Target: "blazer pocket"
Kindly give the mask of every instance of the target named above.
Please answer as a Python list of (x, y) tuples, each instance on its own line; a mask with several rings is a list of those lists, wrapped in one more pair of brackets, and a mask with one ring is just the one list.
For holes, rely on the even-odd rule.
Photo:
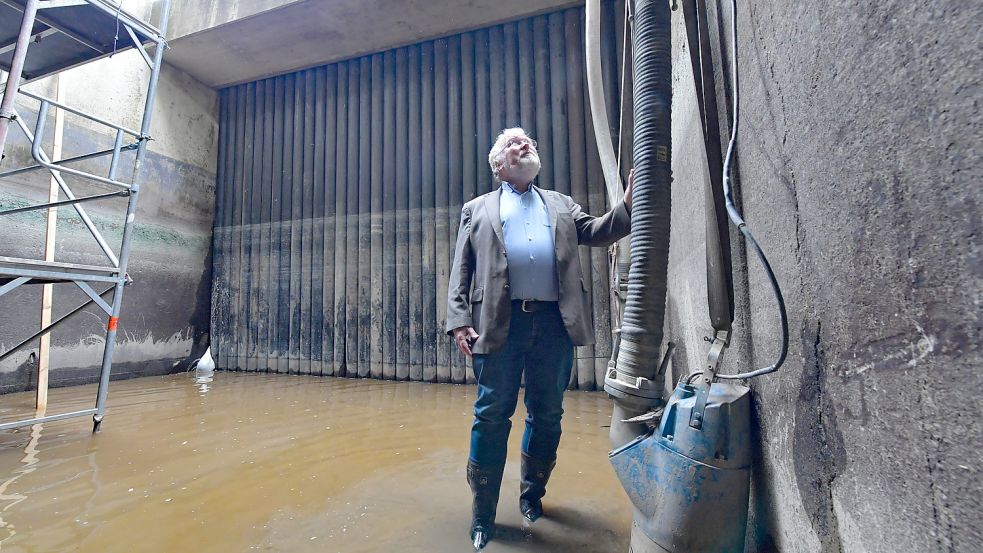
[(470, 301), (473, 303), (483, 301), (483, 288), (475, 288), (471, 293)]

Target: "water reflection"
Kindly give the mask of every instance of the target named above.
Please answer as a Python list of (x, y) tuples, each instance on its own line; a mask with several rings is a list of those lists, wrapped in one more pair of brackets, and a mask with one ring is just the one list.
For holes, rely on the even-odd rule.
[[(30, 438), (24, 449), (24, 456), (20, 461), (24, 466), (14, 471), (12, 475), (0, 484), (0, 526), (0, 531), (6, 532), (6, 536), (0, 539), (0, 551), (2, 551), (4, 544), (12, 539), (17, 533), (15, 525), (5, 519), (5, 514), (17, 505), (27, 499), (27, 495), (8, 492), (9, 487), (22, 477), (34, 472), (39, 461), (38, 455), (39, 451), (38, 447), (44, 424), (36, 424), (31, 426)], [(43, 416), (42, 412), (37, 416)]]
[[(15, 550), (104, 552), (148, 549), (158, 551), (340, 551), (346, 553), (389, 551), (449, 552), (468, 551), (469, 492), (464, 477), (474, 386), (464, 386), (221, 372), (208, 375), (196, 373), (114, 382), (102, 433), (92, 436), (88, 420), (76, 419), (49, 424), (42, 442), (44, 461), (21, 453), (23, 434), (0, 433), (0, 478), (17, 482), (2, 511), (5, 529), (17, 528), (0, 543)], [(548, 516), (530, 527), (523, 525), (517, 508), (519, 432), (513, 432), (499, 512), (502, 536), (485, 551), (577, 552), (626, 551), (632, 513), (607, 461), (609, 402), (602, 394), (569, 393), (559, 460), (545, 503)], [(83, 408), (95, 394), (94, 386), (52, 390), (51, 404), (66, 409)], [(38, 451), (41, 430), (24, 451)], [(524, 414), (521, 403), (514, 419), (519, 429)]]
[(194, 382), (199, 385), (199, 393), (202, 395), (206, 394), (210, 388), (209, 383), (213, 382), (214, 374), (214, 369), (203, 368), (201, 367), (195, 367), (195, 373)]

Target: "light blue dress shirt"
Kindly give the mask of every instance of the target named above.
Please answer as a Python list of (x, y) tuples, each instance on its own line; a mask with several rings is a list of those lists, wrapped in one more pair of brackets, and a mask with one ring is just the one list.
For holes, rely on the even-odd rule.
[(511, 295), (512, 299), (547, 301), (558, 301), (558, 284), (553, 233), (547, 208), (542, 197), (531, 185), (525, 192), (520, 194), (508, 182), (503, 182), (500, 197), (500, 213), (508, 264)]

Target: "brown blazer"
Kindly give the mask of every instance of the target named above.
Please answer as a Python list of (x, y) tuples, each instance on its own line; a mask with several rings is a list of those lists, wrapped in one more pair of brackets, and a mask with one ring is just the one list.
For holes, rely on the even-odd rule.
[[(492, 352), (503, 346), (508, 335), (511, 311), (508, 268), (499, 208), (501, 188), (471, 200), (464, 205), (455, 250), (455, 257), (449, 279), (446, 330), (449, 335), (455, 328), (472, 326), (480, 336), (471, 349), (473, 353), (483, 354)], [(559, 306), (565, 326), (574, 345), (589, 345), (595, 343), (593, 324), (587, 291), (590, 284), (583, 280), (577, 244), (604, 247), (630, 233), (630, 215), (623, 203), (601, 217), (595, 217), (583, 212), (582, 208), (568, 196), (555, 191), (537, 188), (545, 202), (553, 229), (559, 293)]]

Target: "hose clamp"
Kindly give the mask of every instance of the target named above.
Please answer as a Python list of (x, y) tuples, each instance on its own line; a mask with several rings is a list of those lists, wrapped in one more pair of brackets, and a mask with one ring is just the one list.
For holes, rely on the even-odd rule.
[(641, 406), (652, 406), (661, 404), (663, 388), (660, 381), (630, 374), (619, 370), (614, 365), (608, 365), (604, 381), (604, 390), (613, 397), (622, 400), (626, 400), (632, 403), (636, 403)]
[(712, 342), (704, 370), (695, 387), (695, 403), (690, 416), (689, 427), (699, 430), (702, 426), (709, 394), (712, 385), (720, 368), (724, 352), (729, 344), (730, 331), (718, 329)]

